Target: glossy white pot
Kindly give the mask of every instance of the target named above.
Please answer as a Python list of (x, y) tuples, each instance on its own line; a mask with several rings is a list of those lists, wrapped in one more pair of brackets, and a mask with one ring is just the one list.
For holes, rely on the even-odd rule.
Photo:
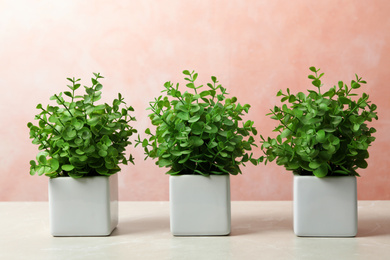
[(294, 231), (297, 236), (335, 237), (351, 237), (356, 236), (357, 230), (357, 190), (356, 177), (352, 176), (318, 178), (314, 176), (304, 176), (294, 175)]
[(74, 179), (70, 177), (65, 177), (51, 178), (49, 181), (49, 196), (50, 222), (51, 232), (53, 236), (108, 236), (114, 230), (118, 223), (118, 176), (115, 174), (109, 177), (104, 176), (86, 177), (78, 179)]
[(171, 233), (176, 236), (198, 236), (221, 235), (226, 235), (230, 234), (231, 222), (230, 179), (230, 175), (211, 175), (207, 177), (199, 175), (181, 175), (179, 176), (170, 176), (170, 221)]

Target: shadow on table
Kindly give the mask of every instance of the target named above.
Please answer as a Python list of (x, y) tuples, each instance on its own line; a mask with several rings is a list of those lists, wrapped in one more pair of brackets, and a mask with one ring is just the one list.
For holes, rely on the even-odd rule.
[(381, 218), (376, 217), (360, 219), (359, 217), (358, 221), (358, 230), (357, 237), (362, 237), (381, 236), (385, 236), (390, 235), (390, 219), (387, 215), (386, 217), (379, 217)]
[[(273, 218), (257, 216), (237, 216), (232, 218), (231, 227), (231, 232), (230, 236), (237, 236), (257, 233), (280, 232), (284, 232), (287, 230), (292, 232), (292, 218)], [(165, 217), (147, 217), (149, 218), (129, 219), (121, 219), (117, 227), (110, 236), (119, 236), (123, 235), (144, 233), (144, 234), (157, 232), (166, 233), (170, 233), (170, 225), (169, 220)]]
[[(293, 218), (275, 218), (256, 216), (241, 216), (232, 219), (232, 229), (231, 236), (235, 236), (258, 233), (281, 232), (285, 232), (285, 231), (293, 233)], [(358, 232), (356, 237), (388, 236), (390, 235), (390, 217), (372, 217), (374, 218), (360, 219), (358, 221)]]
[(231, 232), (231, 236), (235, 236), (251, 234), (258, 233), (282, 232), (289, 231), (293, 232), (293, 223), (291, 217), (274, 217), (257, 215), (255, 216), (246, 216), (237, 216), (232, 219)]
[(147, 218), (131, 219), (123, 219), (119, 221), (117, 228), (113, 231), (112, 236), (118, 236), (130, 234), (143, 233), (148, 234), (146, 233), (167, 232), (167, 234), (170, 230), (169, 218), (168, 220), (166, 217), (145, 217)]

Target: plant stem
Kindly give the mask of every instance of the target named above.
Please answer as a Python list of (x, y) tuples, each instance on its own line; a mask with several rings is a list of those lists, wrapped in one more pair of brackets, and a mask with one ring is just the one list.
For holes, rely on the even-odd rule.
[(54, 127), (45, 120), (43, 118), (39, 117), (39, 119), (41, 119), (43, 121), (49, 126), (56, 132), (57, 132), (58, 135), (61, 135), (61, 133), (57, 131), (59, 130), (55, 129), (55, 127)]
[[(42, 108), (42, 110), (48, 114), (49, 116), (53, 116), (53, 114), (46, 110)], [(65, 126), (61, 120), (57, 117), (58, 121), (63, 125), (61, 126)], [(48, 122), (44, 120), (42, 121), (45, 121), (48, 125)]]
[(74, 98), (75, 89), (74, 91), (75, 84), (75, 79), (73, 76), (73, 78), (72, 85), (73, 83), (72, 92), (72, 101), (71, 101), (73, 104)]
[(60, 103), (62, 105), (63, 105), (65, 109), (69, 112), (72, 117), (73, 117), (73, 115), (66, 105), (65, 106), (64, 101), (63, 103), (55, 93), (55, 96)]
[[(181, 97), (177, 97), (180, 102), (184, 105), (185, 105), (184, 101)], [(174, 90), (177, 91), (178, 91), (176, 88), (175, 90), (171, 84), (169, 87)]]
[(363, 99), (358, 103), (357, 104), (344, 118), (345, 119), (351, 114), (358, 108), (359, 108), (359, 105), (368, 100), (368, 97), (364, 98), (366, 99)]
[(155, 115), (156, 115), (162, 120), (170, 127), (172, 127), (171, 124), (169, 124), (164, 118), (163, 119), (159, 113), (158, 115), (154, 108), (151, 104), (149, 104), (151, 108), (151, 109)]
[[(294, 131), (288, 127), (282, 120), (278, 119), (279, 120), (282, 125), (283, 123), (283, 127), (284, 126), (292, 132)], [(275, 117), (277, 117), (276, 113), (271, 109), (270, 110)]]

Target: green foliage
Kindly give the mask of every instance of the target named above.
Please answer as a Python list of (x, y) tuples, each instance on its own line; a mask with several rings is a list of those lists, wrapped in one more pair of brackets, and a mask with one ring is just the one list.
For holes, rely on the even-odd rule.
[(261, 136), (262, 149), (265, 154), (265, 162), (276, 160), (277, 165), (283, 165), (288, 170), (300, 175), (314, 175), (318, 177), (351, 175), (352, 176), (359, 176), (356, 170), (360, 168), (367, 168), (366, 160), (369, 156), (367, 149), (376, 138), (371, 135), (377, 131), (374, 127), (369, 128), (366, 123), (378, 118), (376, 110), (377, 106), (368, 101), (369, 96), (364, 92), (360, 97), (352, 91), (367, 83), (356, 75), (356, 80), (352, 80), (349, 88), (342, 80), (336, 86), (321, 94), (322, 87), (321, 78), (325, 73), (319, 74), (319, 70), (314, 67), (309, 67), (314, 74), (307, 77), (312, 80), (312, 84), (319, 90), (308, 90), (308, 95), (301, 92), (293, 96), (288, 88), (286, 93), (279, 91), (276, 95), (282, 97), (280, 102), (285, 102), (282, 107), (275, 106), (268, 115), (280, 123), (274, 130), (279, 133), (276, 138), (265, 138)]
[(187, 82), (186, 87), (191, 91), (182, 93), (179, 89), (179, 83), (174, 87), (171, 82), (165, 82), (164, 87), (165, 96), (160, 96), (150, 103), (149, 109), (153, 112), (148, 116), (157, 130), (154, 134), (149, 128), (144, 132), (150, 137), (142, 140), (139, 137), (136, 145), (141, 144), (147, 156), (157, 160), (156, 164), (162, 167), (170, 167), (168, 174), (174, 175), (181, 174), (199, 174), (207, 176), (211, 174), (231, 174), (236, 175), (241, 172), (239, 166), (249, 161), (254, 164), (258, 164), (258, 159), (253, 158), (247, 151), (251, 151), (252, 146), (256, 146), (253, 135), (258, 133), (253, 126), (254, 122), (249, 120), (239, 127), (239, 122), (243, 120), (241, 116), (248, 112), (250, 107), (248, 104), (242, 105), (237, 102), (237, 97), (226, 98), (227, 92), (218, 82), (216, 77), (211, 77), (212, 83), (207, 83), (208, 87), (205, 91), (203, 85), (199, 86), (195, 85), (198, 74), (185, 70), (183, 73)]
[[(53, 95), (50, 99), (56, 101), (56, 106), (38, 104), (36, 108), (41, 111), (35, 118), (38, 122), (38, 126), (30, 122), (27, 125), (30, 130), (30, 136), (33, 144), (39, 145), (39, 152), (35, 160), (30, 160), (30, 174), (46, 175), (50, 177), (70, 176), (74, 178), (102, 175), (109, 176), (120, 171), (119, 163), (128, 164), (128, 160), (134, 164), (132, 155), (127, 159), (125, 155), (125, 147), (130, 144), (129, 137), (137, 131), (129, 125), (130, 121), (135, 121), (134, 117), (130, 116), (129, 111), (135, 111), (132, 107), (127, 107), (120, 93), (111, 106), (107, 103), (98, 105), (94, 103), (101, 99), (101, 92), (102, 86), (98, 80), (103, 77), (98, 73), (94, 73), (95, 78), (92, 78), (92, 87), (84, 86), (86, 94), (82, 95), (75, 95), (75, 91), (81, 86), (80, 79), (68, 78), (72, 85), (68, 85), (69, 91)], [(69, 101), (65, 101), (64, 95), (68, 97)], [(124, 104), (124, 108), (119, 107)]]

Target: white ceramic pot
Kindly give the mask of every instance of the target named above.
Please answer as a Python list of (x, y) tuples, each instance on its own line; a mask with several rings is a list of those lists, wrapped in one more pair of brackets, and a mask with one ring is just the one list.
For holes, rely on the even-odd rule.
[(170, 221), (171, 233), (176, 236), (197, 236), (220, 235), (226, 235), (230, 234), (231, 220), (230, 181), (230, 175), (211, 175), (207, 177), (199, 175), (181, 175), (179, 176), (170, 176)]
[(86, 177), (78, 179), (74, 179), (70, 177), (65, 177), (51, 178), (49, 181), (49, 196), (50, 222), (51, 232), (53, 236), (108, 236), (114, 230), (118, 223), (118, 176), (115, 174), (109, 177), (103, 176)]
[(297, 236), (335, 237), (351, 237), (356, 236), (357, 230), (357, 185), (355, 176), (331, 177), (318, 178), (314, 176), (304, 176), (294, 175), (294, 231)]

